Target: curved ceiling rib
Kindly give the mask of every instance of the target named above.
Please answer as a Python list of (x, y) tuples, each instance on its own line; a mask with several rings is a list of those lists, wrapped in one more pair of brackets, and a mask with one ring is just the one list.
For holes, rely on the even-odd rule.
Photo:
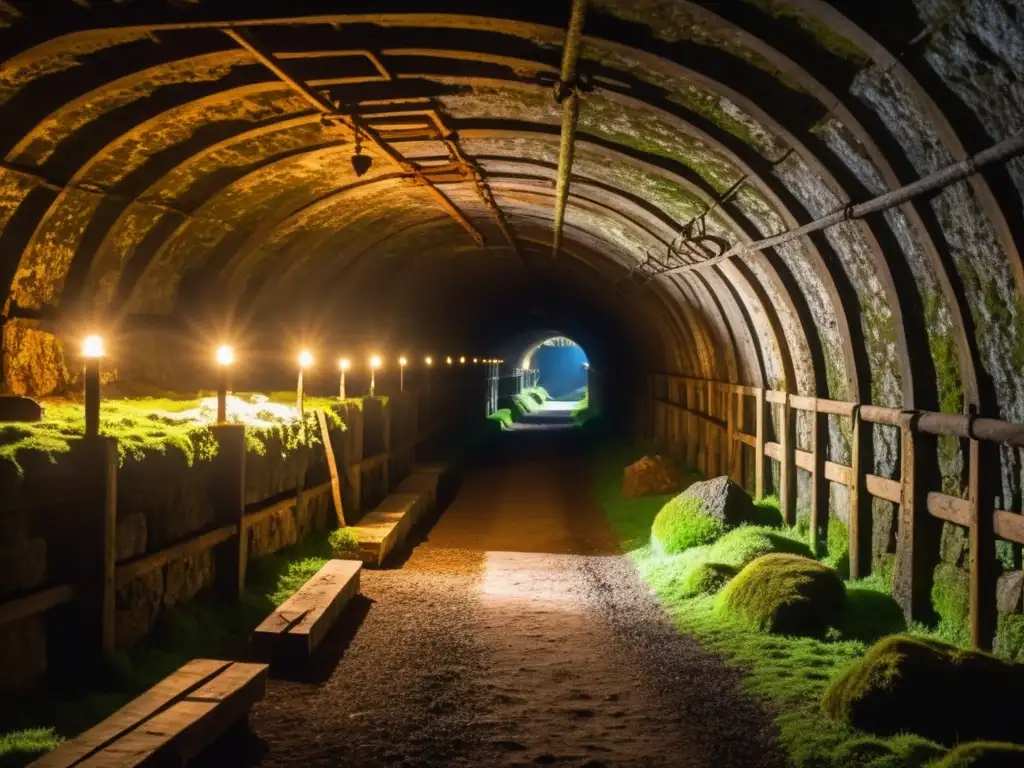
[[(856, 8), (815, 0), (702, 4), (685, 0), (591, 0), (579, 53), (579, 123), (565, 213), (566, 269), (552, 269), (542, 243), (555, 230), (560, 109), (553, 98), (570, 4), (526, 3), (467, 15), (457, 0), (436, 0), (410, 14), (406, 2), (356, 3), (341, 14), (326, 0), (296, 0), (282, 19), (278, 4), (255, 0), (244, 8), (217, 0), (182, 9), (160, 3), (79, 9), (48, 19), (14, 0), (22, 14), (0, 37), (0, 104), (15, 117), (0, 132), (0, 271), (6, 316), (70, 317), (81, 311), (180, 315), (240, 306), (260, 317), (274, 313), (279, 291), (319, 302), (351, 284), (404, 296), (419, 280), (468, 284), (456, 275), (507, 275), (517, 253), (533, 273), (569, 280), (596, 278), (587, 295), (635, 309), (635, 335), (668, 344), (660, 359), (696, 375), (748, 381), (798, 392), (903, 407), (984, 408), (1024, 417), (1024, 385), (1014, 380), (1016, 339), (1024, 329), (1024, 271), (1016, 241), (1020, 203), (1011, 170), (995, 170), (859, 221), (850, 221), (773, 248), (671, 275), (648, 257), (673, 265), (673, 246), (701, 231), (735, 244), (774, 235), (906, 183), (984, 145), (979, 137), (1013, 123), (980, 112), (935, 39), (969, 32), (973, 16), (960, 11), (925, 47), (894, 57), (902, 43)], [(932, 19), (911, 0), (896, 0), (903, 30)], [(358, 179), (348, 165), (357, 132), (374, 165)], [(1024, 78), (1014, 62), (995, 49), (982, 64)], [(963, 136), (964, 114), (981, 128)]]

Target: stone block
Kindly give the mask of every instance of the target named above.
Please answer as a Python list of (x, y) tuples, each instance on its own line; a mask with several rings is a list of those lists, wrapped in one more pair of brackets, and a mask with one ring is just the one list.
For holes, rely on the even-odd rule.
[(39, 614), (17, 621), (8, 623), (0, 626), (0, 691), (12, 692), (31, 688), (45, 677), (47, 665), (46, 651), (47, 647), (45, 619), (44, 615)]
[(145, 515), (141, 513), (135, 513), (117, 519), (116, 536), (116, 558), (118, 562), (138, 556), (145, 553), (147, 544), (147, 524)]
[(36, 320), (15, 318), (7, 321), (3, 326), (3, 382), (11, 394), (37, 397), (57, 394), (66, 390), (71, 379), (66, 363), (62, 344), (55, 334), (40, 329)]
[(186, 556), (170, 562), (166, 565), (164, 599), (164, 605), (168, 608), (190, 601), (197, 593), (213, 583), (215, 572), (213, 550), (207, 550), (199, 554)]
[(123, 650), (131, 648), (150, 631), (160, 612), (164, 593), (163, 569), (156, 569), (117, 588), (115, 600), (115, 632), (117, 649)]
[(998, 579), (996, 591), (997, 595), (997, 607), (999, 612), (1003, 614), (1010, 614), (1021, 613), (1024, 602), (1024, 571), (1018, 570), (1002, 574)]
[(20, 543), (0, 548), (0, 598), (26, 591), (43, 584), (47, 575), (47, 541), (42, 538), (32, 538)]

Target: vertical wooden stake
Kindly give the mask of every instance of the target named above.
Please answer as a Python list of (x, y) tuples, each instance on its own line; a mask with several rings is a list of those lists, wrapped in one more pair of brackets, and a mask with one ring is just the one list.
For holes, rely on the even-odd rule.
[(998, 448), (994, 444), (971, 439), (969, 446), (969, 490), (968, 494), (971, 526), (969, 530), (970, 554), (969, 611), (972, 641), (975, 648), (990, 650), (997, 626), (996, 593), (996, 562), (994, 525), (994, 498), (992, 476), (992, 468), (999, 466)]
[(329, 424), (325, 412), (319, 408), (316, 412), (325, 453), (325, 457), (329, 473), (332, 493), (332, 498), (339, 526), (344, 527), (346, 524), (341, 492), (341, 484), (335, 455), (329, 430)]
[(900, 606), (907, 620), (930, 621), (934, 616), (930, 594), (934, 568), (938, 559), (938, 521), (927, 512), (927, 482), (932, 470), (937, 470), (934, 450), (930, 450), (930, 463), (928, 450), (934, 447), (934, 441), (921, 434), (917, 428), (919, 413), (905, 411), (901, 416), (901, 499), (898, 518), (898, 537), (893, 589), (893, 597)]
[(871, 540), (872, 517), (871, 510), (871, 499), (867, 492), (865, 479), (870, 469), (865, 463), (865, 459), (870, 456), (870, 425), (862, 422), (859, 405), (855, 405), (852, 414), (851, 467), (849, 486), (849, 502), (848, 523), (850, 579), (862, 579), (870, 574), (872, 557)]
[(391, 453), (392, 440), (391, 437), (391, 421), (392, 409), (395, 401), (392, 397), (386, 405), (382, 406), (383, 449), (386, 455), (383, 464), (383, 490), (385, 497), (390, 491), (390, 475)]
[(219, 595), (227, 599), (236, 599), (244, 587), (247, 564), (247, 531), (244, 524), (245, 498), (245, 457), (246, 449), (244, 425), (223, 424), (210, 427), (219, 448), (212, 462), (208, 492), (213, 504), (216, 520), (219, 525), (237, 525), (236, 535), (218, 545), (214, 550), (216, 582), (215, 588)]
[(759, 500), (764, 498), (765, 492), (765, 392), (764, 388), (758, 387), (755, 394), (755, 497)]
[(812, 474), (810, 508), (810, 547), (816, 555), (822, 554), (827, 546), (827, 532), (829, 520), (829, 482), (825, 477), (825, 463), (827, 455), (827, 415), (816, 410), (809, 413), (812, 422), (811, 431)]
[(793, 414), (787, 394), (784, 401), (780, 406), (780, 428), (779, 441), (781, 449), (780, 474), (780, 486), (779, 490), (780, 506), (785, 524), (792, 526), (796, 521), (795, 454), (795, 431)]

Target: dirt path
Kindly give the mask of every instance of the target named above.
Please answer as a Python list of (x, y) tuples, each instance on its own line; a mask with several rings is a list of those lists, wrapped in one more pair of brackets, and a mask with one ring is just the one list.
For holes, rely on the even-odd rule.
[(399, 569), (363, 573), (363, 601), (355, 607), (353, 624), (337, 633), (315, 673), (303, 681), (272, 680), (266, 700), (253, 710), (249, 762), (285, 766), (387, 765), (418, 766), (502, 766), (552, 764), (582, 766), (781, 766), (765, 715), (738, 688), (737, 675), (670, 626), (626, 559), (621, 557), (599, 511), (588, 502), (584, 461), (572, 452), (574, 436), (527, 430), (510, 436), (504, 454), (468, 475), (454, 502)]

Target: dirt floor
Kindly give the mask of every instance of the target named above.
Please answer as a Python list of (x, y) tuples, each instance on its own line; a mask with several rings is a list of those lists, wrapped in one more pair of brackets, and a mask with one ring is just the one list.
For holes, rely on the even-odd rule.
[(780, 766), (785, 763), (774, 744), (769, 717), (740, 691), (737, 674), (670, 625), (628, 561), (621, 556), (600, 512), (589, 502), (586, 466), (576, 432), (538, 429), (566, 417), (548, 411), (503, 436), (498, 450), (467, 473), (454, 500), (406, 558), (389, 570), (363, 572), (362, 595), (311, 669), (300, 678), (271, 680), (267, 697), (251, 714), (253, 737), (212, 759), (273, 766), (399, 765), (404, 766), (508, 766), (550, 764), (581, 766)]

